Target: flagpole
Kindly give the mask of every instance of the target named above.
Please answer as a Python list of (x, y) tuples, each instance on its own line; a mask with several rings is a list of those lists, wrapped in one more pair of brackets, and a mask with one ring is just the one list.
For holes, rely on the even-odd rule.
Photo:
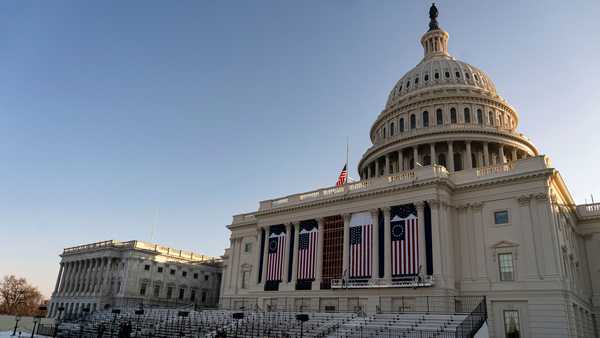
[(346, 184), (347, 184), (349, 176), (349, 136), (347, 136), (346, 153), (346, 163), (347, 177), (345, 183)]

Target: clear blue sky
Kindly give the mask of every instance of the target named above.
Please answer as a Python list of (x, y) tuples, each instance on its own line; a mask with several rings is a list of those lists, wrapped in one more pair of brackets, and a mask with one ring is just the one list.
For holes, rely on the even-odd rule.
[[(344, 160), (346, 136), (351, 138), (351, 174), (356, 177), (356, 163), (369, 144), (368, 131), (394, 83), (420, 60), (423, 53), (418, 41), (427, 28), (429, 2), (421, 1), (141, 1), (7, 1), (0, 4), (0, 275), (12, 273), (28, 278), (49, 296), (58, 270), (59, 253), (63, 247), (108, 239), (150, 239), (151, 224), (157, 221), (156, 242), (219, 256), (228, 244), (227, 225), (233, 214), (257, 209), (257, 201), (334, 184)], [(481, 68), (491, 76), (501, 94), (521, 113), (520, 131), (529, 136), (561, 172), (578, 203), (594, 193), (600, 201), (598, 141), (600, 78), (598, 25), (599, 1), (438, 1), (440, 25), (450, 33), (449, 50), (454, 56)]]

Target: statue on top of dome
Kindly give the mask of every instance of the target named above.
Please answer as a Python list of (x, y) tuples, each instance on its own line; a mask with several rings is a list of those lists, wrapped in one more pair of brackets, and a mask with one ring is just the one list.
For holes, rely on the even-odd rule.
[(435, 5), (435, 3), (432, 3), (432, 4), (429, 11), (430, 22), (429, 25), (429, 31), (439, 29), (439, 26), (437, 21), (438, 13), (439, 13), (437, 8)]

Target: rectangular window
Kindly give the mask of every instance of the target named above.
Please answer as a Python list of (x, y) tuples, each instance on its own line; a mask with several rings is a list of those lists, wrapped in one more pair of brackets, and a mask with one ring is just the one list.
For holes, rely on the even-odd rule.
[(503, 314), (504, 316), (505, 338), (520, 338), (521, 336), (520, 332), (519, 313), (517, 310), (504, 310)]
[(209, 280), (209, 276), (207, 275), (205, 275), (204, 278), (205, 281), (208, 281)]
[(145, 265), (144, 268), (145, 271), (149, 271), (150, 269), (150, 265)]
[(163, 271), (163, 267), (158, 267), (157, 270), (158, 273), (162, 273)]
[(182, 271), (182, 276), (185, 277), (187, 276), (187, 271)]
[(246, 253), (250, 253), (252, 248), (252, 243), (245, 243), (244, 248), (244, 252)]
[(500, 281), (514, 281), (514, 269), (513, 262), (512, 253), (503, 253), (498, 255), (499, 268), (500, 274)]
[(191, 290), (190, 299), (191, 301), (195, 301), (196, 294), (196, 290), (191, 289), (193, 290)]
[(153, 293), (154, 297), (158, 298), (160, 295), (160, 285), (155, 285), (154, 287), (154, 291)]
[(172, 298), (173, 288), (174, 287), (168, 287), (167, 290), (167, 297), (168, 299)]
[(184, 298), (185, 289), (184, 288), (180, 288), (179, 291), (179, 300), (183, 300)]
[(502, 211), (498, 211), (494, 212), (494, 222), (496, 225), (503, 224), (508, 224), (509, 220), (508, 210), (502, 210)]
[(247, 271), (243, 271), (242, 274), (242, 279), (241, 288), (244, 289), (246, 288), (246, 283)]
[(199, 275), (198, 273), (194, 273), (193, 277), (194, 279), (198, 279)]
[(203, 291), (201, 295), (201, 301), (202, 303), (206, 302), (206, 296), (207, 296), (205, 291)]
[(140, 289), (140, 295), (143, 296), (146, 294), (147, 285), (146, 283), (142, 283)]
[(175, 272), (177, 272), (173, 269), (171, 269), (170, 272), (171, 275), (175, 275)]

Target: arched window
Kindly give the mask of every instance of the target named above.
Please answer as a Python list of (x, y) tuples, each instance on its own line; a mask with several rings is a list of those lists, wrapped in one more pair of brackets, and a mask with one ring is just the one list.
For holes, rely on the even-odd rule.
[(437, 71), (434, 75), (435, 79), (439, 79), (439, 74)]
[(494, 115), (492, 111), (489, 111), (488, 116), (489, 121), (489, 125), (494, 126)]
[(442, 125), (443, 123), (443, 113), (441, 109), (437, 109), (436, 114), (436, 119), (437, 125)]
[(460, 153), (454, 153), (454, 171), (458, 171), (463, 170), (462, 157)]
[(482, 123), (483, 125), (483, 116), (482, 111), (481, 109), (477, 109), (477, 123), (481, 125)]
[(420, 78), (416, 77), (414, 82), (416, 86), (418, 84), (419, 80), (419, 79)]
[(400, 133), (404, 132), (404, 119), (402, 118), (400, 118), (399, 123), (399, 131)]
[(455, 74), (456, 78), (460, 78), (460, 72), (456, 71)]
[(470, 74), (469, 73), (465, 73), (465, 77), (466, 79), (470, 79)]
[(406, 88), (408, 89), (410, 86), (410, 81), (407, 81)]
[(411, 129), (415, 129), (416, 127), (416, 118), (415, 114), (412, 114), (410, 117), (410, 127)]
[(456, 110), (455, 108), (451, 108), (450, 112), (450, 116), (451, 122), (452, 123), (454, 124), (457, 123), (457, 119)]
[(394, 126), (395, 128), (394, 123), (393, 121), (390, 125), (390, 136), (393, 136), (394, 134)]
[(445, 74), (445, 78), (450, 78), (450, 72), (446, 71)]
[(428, 111), (424, 111), (422, 114), (422, 125), (424, 128), (429, 127), (429, 118)]
[(438, 155), (438, 159), (437, 163), (442, 166), (446, 167), (446, 158), (445, 154), (442, 153)]
[(383, 138), (386, 138), (387, 134), (386, 136), (386, 129), (384, 126), (383, 131)]
[(424, 77), (424, 81), (428, 82), (427, 81), (429, 80), (429, 76), (427, 73)]
[(464, 122), (467, 123), (471, 123), (470, 109), (468, 108), (464, 108)]

